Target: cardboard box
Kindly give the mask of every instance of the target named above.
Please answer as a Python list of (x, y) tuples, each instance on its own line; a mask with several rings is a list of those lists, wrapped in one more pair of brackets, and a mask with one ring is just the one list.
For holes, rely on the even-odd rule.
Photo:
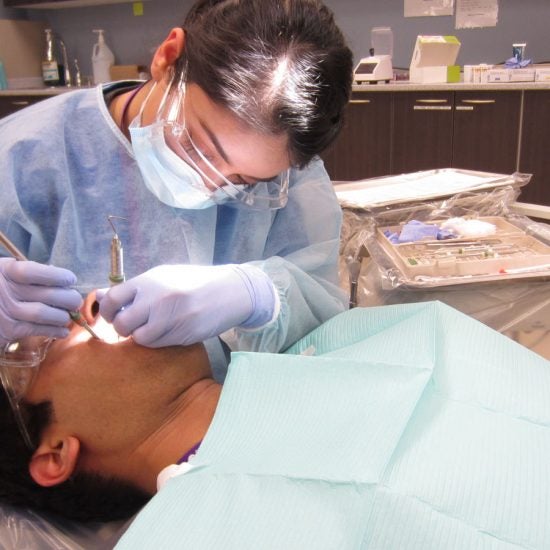
[(461, 45), (458, 39), (454, 36), (437, 36), (419, 35), (417, 38), (411, 61), (409, 72), (409, 78), (411, 82), (422, 83), (435, 83), (456, 82), (460, 82), (460, 67), (455, 64), (458, 53)]
[(43, 87), (41, 62), (45, 47), (45, 33), (46, 23), (40, 21), (12, 20), (0, 19), (0, 59), (3, 63), (8, 83), (12, 81), (37, 79), (38, 83)]
[(114, 65), (110, 67), (110, 76), (112, 81), (127, 80), (135, 80), (139, 79), (139, 75), (141, 68), (137, 65)]

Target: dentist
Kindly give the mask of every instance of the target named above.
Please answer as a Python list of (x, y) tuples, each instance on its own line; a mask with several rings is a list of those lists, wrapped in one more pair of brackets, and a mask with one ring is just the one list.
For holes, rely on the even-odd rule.
[(223, 380), (229, 350), (281, 351), (345, 307), (346, 298), (339, 288), (337, 266), (341, 213), (328, 176), (318, 155), (333, 141), (341, 127), (352, 83), (352, 55), (329, 10), (317, 0), (199, 0), (191, 9), (182, 26), (173, 28), (154, 54), (149, 82), (119, 82), (60, 95), (0, 120), (0, 194), (0, 228), (33, 261), (19, 262), (0, 256), (0, 345), (27, 335), (66, 336), (69, 310), (81, 305), (81, 295), (108, 284), (110, 230), (108, 215), (121, 216), (116, 229), (124, 246), (127, 281), (98, 294), (101, 315), (123, 336), (132, 336), (137, 343), (151, 348), (205, 341), (216, 378)]

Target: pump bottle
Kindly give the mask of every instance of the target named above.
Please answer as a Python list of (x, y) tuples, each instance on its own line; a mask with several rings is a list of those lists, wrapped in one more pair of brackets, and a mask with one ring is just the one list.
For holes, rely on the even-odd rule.
[(98, 29), (93, 31), (94, 33), (98, 33), (98, 42), (93, 46), (92, 61), (94, 84), (98, 84), (112, 81), (110, 75), (110, 68), (114, 63), (115, 59), (114, 55), (105, 42), (104, 37), (104, 30)]
[(54, 38), (52, 29), (45, 29), (46, 40), (45, 51), (42, 62), (42, 75), (43, 81), (46, 86), (61, 86), (65, 84), (64, 77), (64, 68), (56, 56), (54, 49)]

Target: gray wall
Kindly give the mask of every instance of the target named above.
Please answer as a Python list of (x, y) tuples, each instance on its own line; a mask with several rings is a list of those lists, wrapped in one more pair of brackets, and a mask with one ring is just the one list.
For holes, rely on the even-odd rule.
[[(337, 21), (346, 35), (357, 60), (368, 53), (370, 45), (370, 29), (375, 26), (391, 26), (394, 36), (394, 67), (408, 67), (417, 34), (455, 34), (462, 43), (457, 63), (461, 65), (485, 62), (492, 63), (502, 62), (511, 56), (511, 44), (515, 42), (527, 42), (526, 56), (536, 62), (550, 61), (550, 0), (500, 0), (498, 25), (492, 28), (455, 30), (454, 25), (454, 16), (403, 18), (403, 0), (325, 0), (334, 12)], [(155, 48), (163, 39), (171, 27), (179, 24), (193, 0), (150, 0), (143, 3), (145, 15), (136, 17), (132, 13), (132, 3), (83, 8), (70, 8), (55, 10), (9, 10), (0, 6), (0, 18), (24, 18), (44, 20), (65, 39), (71, 57), (78, 57), (83, 75), (91, 74), (91, 53), (95, 36), (91, 31), (95, 28), (104, 28), (106, 32), (106, 41), (115, 54), (117, 64), (136, 64), (148, 65)]]

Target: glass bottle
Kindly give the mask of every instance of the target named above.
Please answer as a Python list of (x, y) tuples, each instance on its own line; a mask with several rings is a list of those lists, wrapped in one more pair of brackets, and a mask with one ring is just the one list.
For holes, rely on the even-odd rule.
[(54, 50), (55, 40), (51, 29), (45, 29), (46, 38), (45, 51), (42, 63), (42, 75), (43, 81), (46, 86), (61, 86), (65, 84), (64, 75), (64, 68), (57, 58)]

